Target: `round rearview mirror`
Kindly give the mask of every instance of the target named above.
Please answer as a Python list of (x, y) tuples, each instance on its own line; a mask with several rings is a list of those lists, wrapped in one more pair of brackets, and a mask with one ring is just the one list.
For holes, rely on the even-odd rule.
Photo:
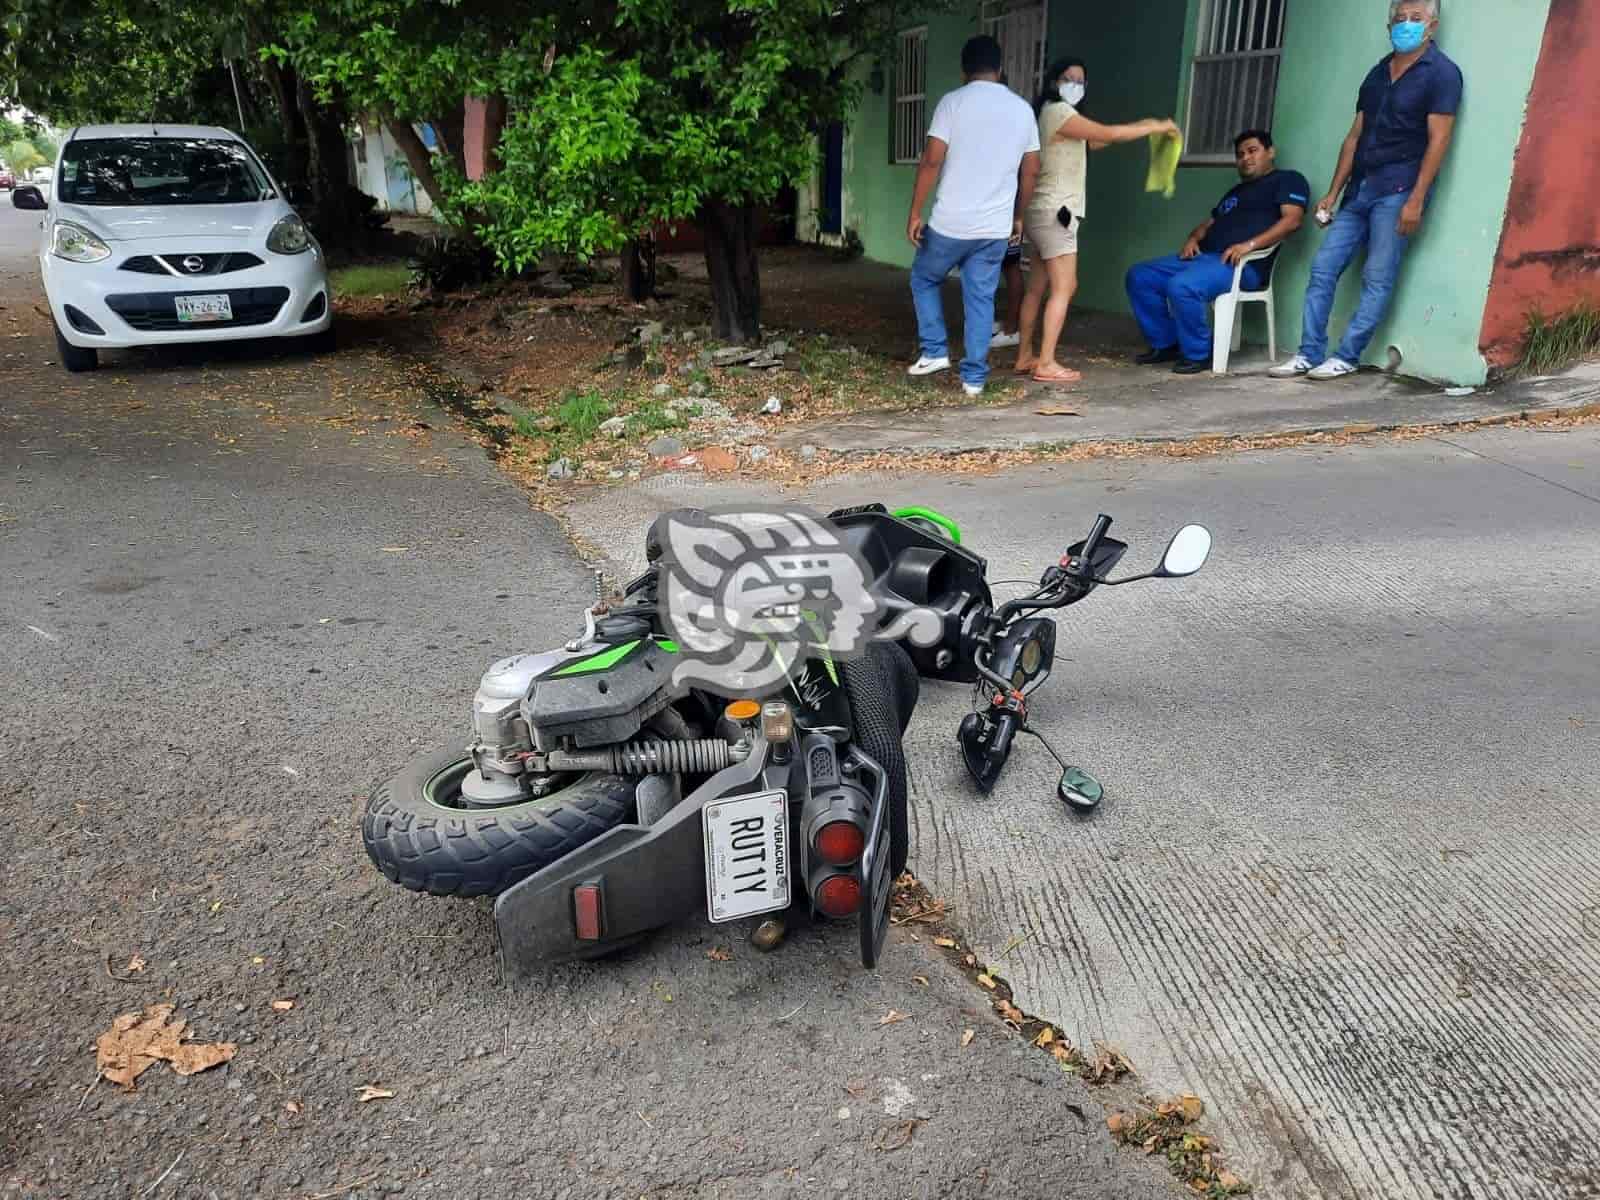
[(1181, 529), (1173, 538), (1163, 557), (1159, 574), (1169, 577), (1181, 577), (1191, 575), (1199, 570), (1207, 559), (1212, 543), (1211, 535), (1205, 527), (1192, 524)]

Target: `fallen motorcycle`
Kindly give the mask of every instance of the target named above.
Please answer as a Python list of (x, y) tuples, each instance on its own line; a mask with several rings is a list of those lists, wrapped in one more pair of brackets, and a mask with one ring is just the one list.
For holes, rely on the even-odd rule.
[[(959, 527), (938, 512), (873, 504), (831, 512), (825, 528), (866, 570), (886, 613), (920, 613), (923, 637), (867, 641), (864, 652), (836, 662), (824, 652), (789, 661), (778, 689), (734, 700), (672, 679), (681, 651), (663, 617), (664, 515), (646, 537), (647, 568), (612, 606), (602, 594), (584, 614), (585, 631), (559, 649), (504, 657), (484, 674), (473, 703), (473, 741), (420, 756), (374, 791), (363, 820), (363, 840), (374, 863), (393, 883), (445, 896), (493, 896), (498, 940), (508, 969), (614, 953), (703, 906), (714, 923), (785, 914), (857, 921), (862, 964), (876, 965), (887, 934), (891, 885), (909, 856), (904, 735), (924, 678), (974, 685), (977, 701), (957, 732), (962, 756), (980, 792), (992, 790), (1020, 734), (1045, 741), (1028, 723), (1029, 699), (1051, 674), (1057, 625), (1043, 613), (1079, 602), (1100, 586), (1194, 574), (1209, 555), (1211, 535), (1198, 524), (1180, 529), (1154, 571), (1117, 580), (1107, 578), (1127, 551), (1104, 514), (1021, 598), (995, 605), (984, 559), (962, 544)], [(1063, 768), (1057, 795), (1073, 811), (1091, 812), (1101, 800), (1100, 784), (1050, 751)]]

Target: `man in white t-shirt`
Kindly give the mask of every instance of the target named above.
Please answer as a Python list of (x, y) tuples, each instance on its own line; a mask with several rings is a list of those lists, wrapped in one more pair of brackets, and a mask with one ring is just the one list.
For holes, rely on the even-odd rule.
[[(1020, 235), (1021, 215), (1030, 201), (1040, 164), (1038, 129), (1032, 107), (999, 81), (1003, 63), (1002, 48), (992, 37), (971, 38), (962, 49), (963, 87), (945, 95), (935, 109), (916, 178), (907, 231), (917, 251), (910, 275), (922, 355), (909, 369), (910, 375), (928, 375), (950, 368), (941, 286), (952, 269), (961, 269), (965, 355), (959, 369), (967, 395), (979, 396), (989, 375), (987, 356), (993, 329), (994, 300), (1009, 239)], [(925, 225), (921, 214), (936, 181), (939, 187), (931, 217)]]

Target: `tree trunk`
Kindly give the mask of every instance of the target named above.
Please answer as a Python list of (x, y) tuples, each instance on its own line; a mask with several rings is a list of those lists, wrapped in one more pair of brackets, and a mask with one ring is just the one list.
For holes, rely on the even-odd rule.
[(705, 236), (705, 255), (711, 286), (713, 310), (713, 337), (736, 345), (760, 339), (760, 286), (757, 256), (758, 208), (748, 201), (734, 202), (712, 199), (702, 207), (699, 223)]
[(276, 108), (286, 161), (280, 164), (280, 173), (286, 182), (299, 182), (304, 176), (306, 167), (303, 126), (298, 101), (298, 79), (292, 68), (278, 66), (270, 61), (261, 65)]
[(336, 106), (318, 104), (309, 85), (302, 78), (297, 81), (297, 98), (308, 132), (308, 179), (312, 191), (315, 215), (314, 222), (319, 237), (332, 246), (346, 249), (357, 245), (365, 239), (360, 216), (352, 201), (346, 142), (340, 111)]
[(648, 235), (629, 242), (622, 251), (621, 287), (624, 298), (630, 301), (639, 302), (652, 298), (655, 294), (656, 276), (654, 239)]
[(463, 176), (467, 176), (467, 166), (465, 152), (465, 127), (466, 113), (465, 96), (440, 118), (431, 122), (443, 150), (453, 162), (457, 171)]
[(397, 119), (389, 114), (385, 114), (385, 125), (392, 139), (400, 149), (407, 162), (408, 169), (427, 194), (436, 210), (442, 210), (444, 199), (443, 190), (432, 168), (430, 153), (411, 123)]

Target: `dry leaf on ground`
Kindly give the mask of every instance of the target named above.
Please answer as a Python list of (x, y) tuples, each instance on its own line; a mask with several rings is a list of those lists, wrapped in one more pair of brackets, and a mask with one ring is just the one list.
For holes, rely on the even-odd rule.
[(359, 1089), (358, 1102), (365, 1103), (377, 1100), (392, 1098), (396, 1095), (395, 1091), (378, 1087), (374, 1085), (364, 1085)]
[(941, 936), (935, 939), (934, 944), (939, 947), (946, 948), (953, 948), (957, 946), (956, 940), (948, 937)]
[(1054, 1040), (1054, 1032), (1052, 1027), (1046, 1025), (1033, 1040), (1033, 1045), (1040, 1048), (1045, 1048), (1051, 1045)]
[(929, 986), (930, 982), (927, 976), (920, 975), (913, 975), (913, 981), (923, 986)]
[(1227, 1169), (1221, 1169), (1217, 1175), (1217, 1181), (1223, 1188), (1231, 1191), (1241, 1187), (1243, 1182), (1240, 1178)]
[(124, 972), (129, 974), (142, 972), (147, 964), (145, 959), (141, 956), (136, 954), (131, 957)]
[(730, 961), (734, 958), (730, 950), (722, 947), (713, 947), (707, 951), (707, 958), (713, 961), (723, 962)]
[(899, 1022), (908, 1019), (908, 1014), (892, 1009), (877, 1023), (881, 1026)]
[(1038, 415), (1057, 416), (1081, 416), (1080, 411), (1061, 405), (1045, 405), (1039, 407), (1035, 410)]
[(296, 1101), (288, 1101), (285, 1105), (285, 1109), (288, 1113), (297, 1115), (302, 1112), (302, 1107), (300, 1103)]
[(237, 1044), (182, 1042), (188, 1026), (186, 1021), (169, 1021), (176, 1008), (171, 1004), (149, 1005), (142, 1013), (126, 1013), (114, 1019), (111, 1029), (97, 1038), (97, 1067), (104, 1077), (129, 1091), (134, 1090), (134, 1080), (156, 1061), (168, 1061), (179, 1075), (188, 1076), (232, 1060), (237, 1050)]
[(971, 1044), (975, 1037), (975, 1031), (972, 1029), (966, 1029), (963, 1033), (960, 1040), (960, 1044), (963, 1048)]
[(1128, 1124), (1126, 1116), (1122, 1113), (1118, 1112), (1110, 1115), (1107, 1119), (1107, 1125), (1110, 1132), (1114, 1135), (1122, 1135)]
[(987, 972), (979, 974), (976, 978), (978, 983), (984, 987), (991, 990), (996, 988), (996, 981)]
[(1191, 1094), (1185, 1094), (1180, 1099), (1184, 1120), (1191, 1123), (1199, 1119), (1203, 1112), (1203, 1102), (1197, 1097)]
[(995, 1007), (1004, 1020), (1020, 1026), (1027, 1019), (1022, 1011), (1008, 1001), (1004, 1000), (996, 1000)]
[(292, 999), (276, 999), (271, 1002), (271, 1007), (277, 1011), (284, 1012), (292, 1010), (295, 1006), (295, 1001)]
[(1058, 1038), (1049, 1045), (1049, 1051), (1058, 1062), (1064, 1064), (1070, 1063), (1076, 1058), (1076, 1054), (1071, 1045), (1062, 1039)]

